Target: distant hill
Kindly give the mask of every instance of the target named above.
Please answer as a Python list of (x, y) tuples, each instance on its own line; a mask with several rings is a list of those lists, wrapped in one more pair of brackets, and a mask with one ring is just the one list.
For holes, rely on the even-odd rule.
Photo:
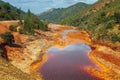
[(67, 8), (63, 8), (51, 9), (38, 15), (39, 18), (45, 20), (49, 21), (50, 22), (59, 22), (61, 20), (66, 18), (70, 16), (75, 16), (76, 13), (82, 13), (79, 11), (81, 11), (88, 7), (89, 5), (81, 2), (79, 3), (78, 3)]

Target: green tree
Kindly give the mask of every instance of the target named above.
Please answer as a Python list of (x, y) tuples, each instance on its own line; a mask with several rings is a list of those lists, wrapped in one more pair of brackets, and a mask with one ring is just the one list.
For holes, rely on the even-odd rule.
[(10, 8), (11, 8), (9, 3), (3, 3), (2, 6), (2, 10), (5, 10), (3, 11), (7, 13), (10, 12)]
[(22, 16), (21, 8), (20, 7), (17, 11), (19, 14), (19, 23), (17, 24), (22, 25), (23, 25)]
[(27, 31), (29, 33), (33, 32), (32, 26), (33, 26), (32, 18), (32, 14), (30, 10), (28, 10), (27, 14), (24, 20), (24, 27), (25, 31)]

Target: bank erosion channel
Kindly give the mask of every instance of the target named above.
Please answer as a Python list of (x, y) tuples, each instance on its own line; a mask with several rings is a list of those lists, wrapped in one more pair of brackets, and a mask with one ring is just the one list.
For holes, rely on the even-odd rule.
[[(89, 58), (89, 53), (91, 50), (91, 48), (87, 45), (83, 42), (85, 41), (79, 43), (79, 40), (71, 40), (70, 39), (72, 37), (71, 35), (69, 39), (68, 35), (70, 33), (75, 33), (74, 35), (78, 32), (80, 31), (73, 30), (69, 29), (71, 30), (64, 30), (63, 33), (60, 33), (62, 37), (61, 37), (63, 41), (67, 42), (67, 44), (64, 45), (64, 47), (60, 47), (59, 45), (59, 47), (53, 46), (52, 47), (48, 49), (48, 51), (46, 55), (47, 59), (46, 61), (38, 70), (43, 76), (44, 80), (99, 80), (99, 79), (93, 76), (92, 76), (85, 71), (84, 68), (89, 66), (95, 66), (95, 64), (93, 64), (93, 63)], [(70, 44), (69, 42), (69, 45), (67, 41), (70, 41)], [(72, 43), (71, 41), (73, 41)]]

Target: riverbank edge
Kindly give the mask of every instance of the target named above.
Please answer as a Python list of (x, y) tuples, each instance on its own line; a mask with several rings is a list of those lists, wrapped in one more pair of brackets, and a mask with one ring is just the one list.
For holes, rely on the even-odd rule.
[[(96, 40), (91, 40), (92, 42), (92, 44), (88, 46), (92, 47), (90, 48), (92, 49), (89, 55), (90, 58), (93, 62), (94, 63), (96, 64), (97, 68), (92, 66), (91, 67), (87, 67), (85, 70), (90, 74), (99, 78), (103, 80), (119, 80), (120, 78), (120, 66), (117, 65), (119, 65), (120, 57), (120, 45), (119, 45), (120, 43), (118, 42), (113, 43), (112, 41), (108, 41)], [(117, 60), (119, 61), (116, 61)]]

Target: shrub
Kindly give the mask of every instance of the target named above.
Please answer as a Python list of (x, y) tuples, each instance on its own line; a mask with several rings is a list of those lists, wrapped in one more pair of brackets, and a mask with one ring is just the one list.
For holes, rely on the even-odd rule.
[(114, 21), (109, 21), (106, 26), (106, 29), (112, 29), (114, 27), (115, 23)]
[(118, 34), (114, 34), (112, 37), (112, 41), (114, 42), (119, 41), (120, 43), (120, 37), (118, 36), (116, 35)]
[(19, 33), (22, 34), (26, 34), (26, 33), (23, 29), (19, 29)]
[(0, 35), (4, 42), (3, 43), (10, 45), (12, 45), (14, 42), (14, 37), (10, 32), (6, 32), (6, 33)]
[(103, 16), (106, 16), (106, 14), (107, 13), (103, 12), (102, 11), (101, 16), (105, 17)]
[(15, 31), (16, 33), (17, 30), (15, 26), (14, 25), (10, 25), (9, 29), (12, 31)]
[(116, 22), (117, 23), (119, 23), (120, 25), (120, 13), (119, 12), (115, 12), (114, 15)]

